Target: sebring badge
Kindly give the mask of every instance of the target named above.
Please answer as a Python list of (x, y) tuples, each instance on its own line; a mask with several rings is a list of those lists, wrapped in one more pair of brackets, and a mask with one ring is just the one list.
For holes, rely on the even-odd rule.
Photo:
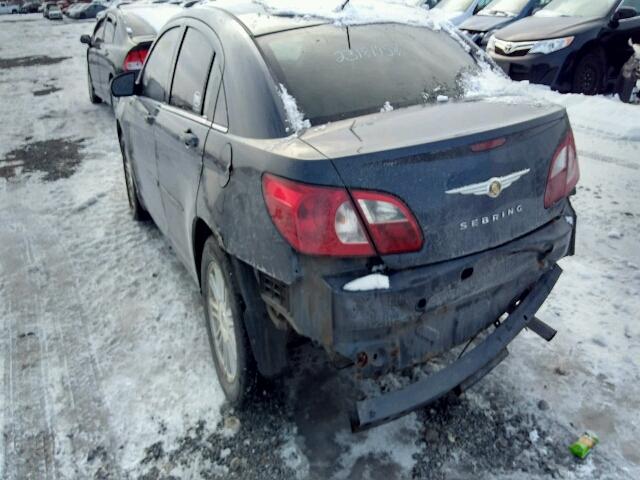
[(530, 172), (530, 169), (526, 169), (501, 177), (495, 177), (485, 181), (446, 191), (447, 194), (478, 195), (476, 196), (486, 195), (492, 198), (498, 198), (504, 189), (508, 188), (524, 176)]

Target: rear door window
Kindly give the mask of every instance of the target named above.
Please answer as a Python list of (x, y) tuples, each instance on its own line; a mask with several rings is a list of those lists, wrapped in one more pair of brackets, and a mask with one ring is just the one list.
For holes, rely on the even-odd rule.
[(103, 40), (104, 25), (105, 21), (106, 20), (102, 19), (97, 24), (94, 31), (92, 40), (94, 41), (99, 40)]
[(220, 88), (215, 109), (214, 123), (219, 126), (227, 128), (228, 126), (228, 118), (226, 98), (224, 83), (223, 83)]
[(636, 11), (640, 13), (640, 0), (624, 0), (621, 6), (626, 7), (630, 7), (636, 9)]
[(166, 100), (170, 72), (173, 65), (173, 58), (176, 46), (179, 40), (181, 29), (178, 26), (165, 32), (161, 38), (156, 43), (148, 59), (142, 75), (142, 95), (162, 102)]
[(479, 0), (474, 9), (473, 13), (474, 15), (484, 8), (489, 4), (491, 0)]
[(108, 43), (112, 43), (114, 38), (115, 32), (115, 25), (113, 19), (110, 17), (108, 17), (105, 24), (104, 37), (104, 41)]
[(534, 9), (541, 9), (543, 8), (551, 2), (551, 0), (537, 0), (537, 1), (534, 5)]
[(179, 53), (175, 71), (170, 100), (170, 105), (198, 114), (202, 114), (207, 82), (215, 54), (212, 46), (206, 36), (196, 29), (189, 27), (187, 31)]

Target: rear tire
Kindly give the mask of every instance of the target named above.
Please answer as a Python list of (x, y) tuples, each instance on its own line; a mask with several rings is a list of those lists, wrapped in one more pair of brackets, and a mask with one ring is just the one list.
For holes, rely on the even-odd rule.
[(595, 95), (601, 92), (603, 88), (603, 81), (605, 70), (605, 63), (603, 57), (596, 51), (592, 51), (585, 54), (578, 62), (574, 70), (572, 86), (572, 92), (587, 95)]
[(93, 104), (99, 104), (103, 101), (95, 94), (95, 90), (93, 86), (90, 70), (87, 68), (88, 89), (90, 101)]
[(126, 152), (126, 147), (122, 138), (120, 135), (119, 141), (123, 159), (123, 163), (125, 182), (129, 206), (132, 216), (135, 221), (145, 221), (149, 219), (149, 214), (140, 202), (135, 175), (135, 172)]
[(250, 397), (257, 383), (258, 377), (256, 366), (245, 330), (243, 319), (243, 304), (231, 265), (226, 255), (219, 247), (214, 237), (209, 237), (203, 248), (201, 267), (201, 287), (204, 305), (207, 334), (219, 382), (229, 403), (235, 407), (242, 407)]

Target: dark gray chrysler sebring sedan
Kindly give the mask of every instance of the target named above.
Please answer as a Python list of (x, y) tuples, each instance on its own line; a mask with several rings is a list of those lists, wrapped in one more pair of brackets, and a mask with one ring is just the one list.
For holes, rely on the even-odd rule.
[(259, 377), (275, 377), (287, 366), (287, 346), (292, 338), (305, 337), (322, 346), (336, 366), (352, 368), (355, 379), (368, 379), (414, 367), (458, 346), (474, 346), (442, 370), (400, 389), (354, 402), (351, 421), (354, 430), (370, 427), (419, 408), (451, 391), (465, 391), (507, 356), (507, 346), (525, 326), (549, 341), (556, 331), (534, 316), (561, 275), (558, 259), (573, 254), (576, 217), (568, 199), (580, 178), (575, 145), (567, 115), (562, 107), (463, 99), (460, 78), (478, 73), (478, 51), (444, 31), (388, 22), (341, 26), (320, 18), (279, 16), (252, 2), (222, 0), (184, 10), (161, 30), (138, 77), (126, 72), (112, 81), (112, 94), (119, 98), (117, 124), (130, 206), (135, 219), (153, 218), (202, 289), (210, 345), (220, 383), (232, 405), (244, 404)]

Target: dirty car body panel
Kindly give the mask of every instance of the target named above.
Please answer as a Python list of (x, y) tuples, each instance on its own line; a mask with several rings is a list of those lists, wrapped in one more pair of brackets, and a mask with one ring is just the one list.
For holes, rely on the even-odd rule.
[[(118, 126), (141, 187), (141, 200), (175, 248), (195, 280), (199, 281), (202, 231), (212, 234), (231, 260), (244, 293), (256, 289), (270, 316), (244, 320), (261, 373), (275, 373), (285, 365), (269, 363), (269, 343), (261, 342), (266, 326), (292, 330), (318, 343), (339, 363), (352, 365), (357, 378), (372, 377), (416, 365), (470, 340), (534, 294), (525, 315), (531, 318), (559, 275), (558, 259), (573, 254), (576, 218), (566, 192), (547, 204), (549, 174), (572, 134), (565, 110), (551, 105), (516, 105), (464, 100), (458, 82), (462, 75), (475, 73), (476, 60), (457, 41), (440, 32), (393, 24), (338, 27), (316, 19), (294, 19), (269, 15), (254, 2), (221, 2), (185, 10), (160, 32), (131, 97), (122, 98), (117, 109)], [(309, 204), (295, 212), (299, 226), (311, 215), (327, 215), (322, 193), (340, 196), (351, 210), (350, 224), (360, 236), (353, 254), (311, 253), (305, 245), (291, 243), (279, 210), (271, 210), (269, 187), (276, 182), (276, 197), (289, 187), (300, 192), (312, 190), (322, 208)], [(185, 98), (202, 99), (185, 106), (173, 101), (180, 72), (180, 59), (191, 28), (200, 31), (214, 52), (207, 79)], [(381, 215), (402, 211), (403, 218), (381, 222), (389, 231), (413, 219), (420, 242), (403, 251), (385, 245), (384, 228), (375, 234), (370, 205), (383, 206)], [(147, 109), (145, 72), (159, 47), (175, 53), (159, 79), (162, 89), (155, 108)], [(394, 408), (375, 406), (382, 414), (358, 413), (353, 428), (364, 428), (407, 412), (438, 396), (430, 393)], [(404, 91), (389, 81), (371, 81), (366, 93), (352, 75), (392, 66), (411, 91)], [(347, 291), (344, 285), (375, 272), (389, 278), (388, 288)], [(465, 382), (489, 371), (503, 356), (486, 354), (481, 362), (455, 377)], [(298, 129), (285, 109), (287, 93), (311, 122)], [(439, 45), (453, 67), (447, 70), (440, 58), (430, 58), (423, 48), (425, 36)], [(413, 93), (411, 80), (433, 66), (441, 81), (424, 81), (423, 90)], [(149, 152), (149, 139), (155, 144), (154, 169), (146, 168), (139, 152)], [(332, 239), (342, 227), (338, 210), (329, 212)], [(318, 248), (326, 233), (320, 232), (310, 248)], [(416, 54), (426, 57), (421, 68), (413, 58)], [(448, 94), (449, 102), (435, 101), (440, 93)], [(296, 52), (282, 46), (300, 45)], [(311, 89), (303, 81), (312, 76)], [(509, 341), (500, 341), (500, 353)], [(383, 108), (387, 100), (395, 109)]]

